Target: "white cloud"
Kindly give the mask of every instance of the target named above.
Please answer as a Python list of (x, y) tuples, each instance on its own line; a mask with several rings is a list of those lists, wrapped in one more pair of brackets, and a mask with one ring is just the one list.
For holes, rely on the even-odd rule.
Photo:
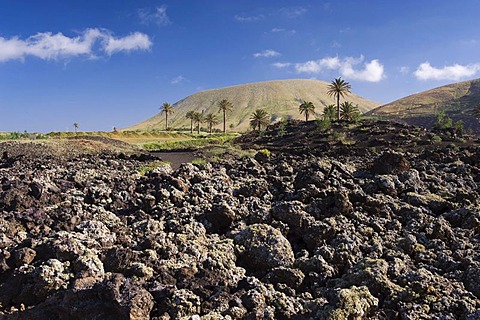
[(363, 55), (358, 58), (348, 57), (341, 59), (338, 57), (328, 57), (317, 60), (313, 60), (302, 63), (295, 64), (295, 68), (298, 73), (318, 74), (326, 70), (338, 70), (343, 77), (356, 80), (372, 82), (378, 82), (384, 78), (384, 66), (376, 59), (364, 64), (364, 68), (360, 70), (354, 68), (354, 66), (364, 61)]
[(274, 33), (280, 32), (284, 32), (287, 30), (283, 28), (274, 28), (270, 31)]
[(299, 63), (295, 64), (295, 68), (297, 72), (302, 73), (308, 73), (313, 74), (322, 72), (325, 69), (336, 69), (340, 67), (340, 59), (337, 57), (327, 57), (322, 59), (314, 61), (315, 60), (308, 61), (303, 63)]
[(273, 50), (264, 50), (264, 51), (252, 54), (256, 58), (261, 58), (261, 57), (265, 58), (276, 57), (282, 55), (278, 52)]
[(172, 79), (170, 83), (173, 84), (178, 84), (187, 79), (181, 75), (180, 75), (178, 76), (173, 79)]
[(419, 80), (450, 80), (457, 81), (463, 78), (471, 77), (480, 71), (480, 64), (473, 64), (464, 66), (462, 65), (456, 64), (449, 66), (445, 66), (442, 68), (436, 68), (431, 66), (429, 62), (425, 62), (420, 65), (414, 73), (415, 77)]
[(121, 38), (116, 38), (111, 36), (106, 39), (106, 44), (104, 48), (105, 52), (109, 55), (119, 52), (124, 51), (128, 51), (126, 52), (137, 50), (148, 50), (152, 45), (152, 43), (147, 35), (139, 32), (134, 33), (129, 35)]
[(22, 59), (24, 55), (28, 48), (24, 42), (16, 37), (10, 39), (6, 39), (0, 36), (0, 62), (9, 60)]
[(236, 15), (235, 14), (234, 18), (236, 21), (243, 22), (250, 22), (262, 20), (266, 17), (262, 14), (258, 15), (252, 16)]
[[(45, 60), (53, 60), (66, 59), (78, 56), (85, 56), (91, 58), (96, 57), (99, 52), (95, 52), (95, 48), (109, 55), (122, 51), (143, 50), (147, 50), (151, 47), (152, 43), (147, 35), (137, 32), (127, 36), (118, 38), (114, 37), (112, 33), (105, 29), (89, 28), (79, 35), (75, 37), (70, 37), (66, 36), (61, 33), (52, 34), (52, 32), (38, 33), (23, 40), (18, 37), (6, 38), (0, 37), (0, 62), (11, 60), (22, 60), (28, 56), (33, 56)], [(98, 43), (98, 47), (94, 46)]]
[(342, 76), (351, 79), (370, 82), (377, 82), (381, 81), (384, 77), (384, 68), (382, 64), (376, 59), (364, 64), (364, 69), (360, 70), (355, 70), (353, 66), (357, 64), (362, 62), (364, 58), (362, 55), (359, 59), (351, 58), (346, 58), (343, 63), (340, 69)]
[(297, 63), (295, 66), (296, 71), (300, 73), (320, 73), (322, 70), (321, 62), (319, 61), (306, 61), (308, 62), (301, 63)]
[(165, 26), (171, 24), (171, 21), (167, 14), (167, 5), (163, 5), (152, 10), (148, 8), (138, 9), (138, 14), (140, 19), (143, 24), (147, 24), (154, 23), (160, 26)]
[(71, 56), (83, 55), (92, 56), (92, 47), (95, 42), (101, 35), (101, 31), (97, 29), (87, 29), (82, 35), (71, 38), (66, 36), (61, 33), (53, 34), (49, 32), (43, 33), (38, 33), (24, 40), (14, 37), (7, 39), (0, 36), (0, 61), (4, 61), (18, 59), (22, 59), (28, 55), (35, 56), (44, 60), (54, 60), (62, 58), (67, 58)]
[(292, 65), (293, 64), (286, 62), (287, 63), (276, 62), (278, 63), (273, 63), (272, 66), (273, 66), (280, 69), (285, 68), (286, 68)]

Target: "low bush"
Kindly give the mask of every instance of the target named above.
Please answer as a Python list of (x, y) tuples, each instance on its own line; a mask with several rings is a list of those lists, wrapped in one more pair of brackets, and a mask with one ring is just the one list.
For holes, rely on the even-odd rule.
[(170, 166), (171, 163), (167, 161), (155, 161), (143, 166), (138, 168), (137, 170), (141, 175), (145, 175), (148, 172), (152, 171), (157, 168), (159, 167), (166, 166)]

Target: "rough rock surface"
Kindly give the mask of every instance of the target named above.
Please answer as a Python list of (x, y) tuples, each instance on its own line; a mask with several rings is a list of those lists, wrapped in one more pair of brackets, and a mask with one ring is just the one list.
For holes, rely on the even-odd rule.
[(343, 146), (320, 155), (276, 152), (260, 161), (251, 158), (229, 159), (206, 165), (185, 164), (174, 171), (158, 168), (141, 176), (137, 170), (151, 161), (148, 157), (104, 152), (61, 157), (40, 145), (1, 143), (0, 152), (8, 151), (8, 156), (0, 162), (0, 319), (380, 319), (480, 319), (480, 313), (480, 164), (480, 148), (476, 145), (435, 147), (402, 151), (385, 146), (383, 150), (346, 153)]

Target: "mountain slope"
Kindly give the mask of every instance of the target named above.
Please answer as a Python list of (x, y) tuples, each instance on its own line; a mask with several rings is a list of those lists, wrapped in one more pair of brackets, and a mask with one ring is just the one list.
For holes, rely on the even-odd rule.
[[(314, 102), (317, 113), (321, 113), (326, 105), (335, 103), (334, 99), (326, 94), (329, 83), (316, 80), (300, 79), (283, 80), (252, 83), (199, 92), (175, 103), (174, 107), (175, 113), (169, 116), (169, 127), (176, 128), (190, 128), (190, 121), (184, 117), (188, 111), (194, 111), (217, 114), (218, 118), (222, 120), (222, 114), (218, 112), (217, 103), (223, 99), (229, 100), (234, 107), (232, 112), (227, 113), (227, 127), (240, 131), (248, 129), (250, 116), (256, 109), (263, 108), (271, 115), (272, 120), (290, 117), (301, 119), (305, 118), (298, 112), (298, 106), (305, 100)], [(165, 125), (165, 116), (159, 113), (148, 119), (124, 130), (140, 130), (163, 129)], [(352, 93), (347, 95), (345, 99), (359, 105), (361, 112), (366, 112), (378, 106), (378, 103), (360, 97)], [(219, 123), (216, 128), (220, 129), (223, 125)]]
[(466, 127), (476, 132), (480, 132), (480, 126), (478, 120), (471, 115), (473, 108), (480, 103), (480, 79), (476, 79), (443, 86), (408, 96), (379, 107), (368, 112), (367, 115), (377, 116), (405, 121), (410, 124), (421, 125), (427, 127), (431, 127), (435, 121), (436, 115), (439, 111), (445, 111), (449, 116), (455, 120), (462, 120)]

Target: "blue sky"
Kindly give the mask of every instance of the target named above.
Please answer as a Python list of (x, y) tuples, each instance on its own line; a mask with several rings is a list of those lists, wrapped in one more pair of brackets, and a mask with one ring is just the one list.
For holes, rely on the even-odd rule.
[(154, 115), (163, 101), (173, 103), (198, 91), (244, 83), (279, 79), (308, 78), (330, 81), (339, 76), (351, 83), (353, 92), (371, 100), (384, 103), (418, 92), (446, 84), (480, 77), (480, 37), (479, 28), (480, 0), (443, 1), (437, 0), (410, 1), (359, 0), (333, 1), (293, 1), (271, 0), (266, 1), (192, 0), (159, 1), (149, 0), (114, 1), (98, 0), (68, 1), (38, 0), (0, 0), (0, 131), (37, 131), (41, 132), (73, 130), (73, 123), (78, 122), (81, 130), (95, 131), (126, 127)]

